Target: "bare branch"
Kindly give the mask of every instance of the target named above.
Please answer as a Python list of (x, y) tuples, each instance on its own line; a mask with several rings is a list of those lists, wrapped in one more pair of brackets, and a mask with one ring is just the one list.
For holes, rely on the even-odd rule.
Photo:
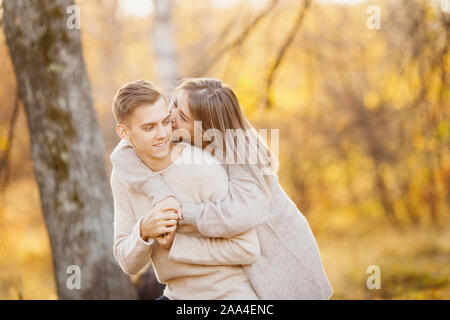
[(262, 10), (259, 15), (256, 16), (253, 20), (244, 30), (237, 38), (227, 45), (225, 46), (219, 51), (218, 56), (219, 57), (229, 50), (236, 48), (238, 46), (242, 45), (246, 39), (260, 22), (268, 15), (277, 4), (279, 0), (272, 0), (267, 6), (267, 7)]
[(264, 104), (264, 108), (271, 108), (273, 101), (272, 92), (272, 88), (273, 82), (275, 75), (279, 68), (287, 51), (291, 45), (301, 26), (304, 20), (305, 15), (311, 3), (311, 0), (305, 0), (303, 4), (299, 9), (298, 14), (291, 29), (281, 47), (276, 57), (275, 61), (269, 70), (268, 75), (266, 79), (266, 94)]
[(7, 139), (7, 145), (5, 149), (2, 153), (0, 157), (0, 190), (3, 190), (6, 186), (8, 182), (8, 170), (9, 158), (12, 145), (14, 138), (15, 127), (19, 110), (19, 94), (17, 89), (17, 91), (15, 99), (15, 103), (13, 113), (10, 120)]
[[(229, 51), (234, 49), (237, 47), (242, 45), (251, 33), (255, 30), (257, 26), (274, 8), (277, 4), (279, 0), (271, 0), (269, 4), (246, 26), (242, 33), (229, 43), (220, 48), (216, 53), (207, 57), (202, 57), (201, 60), (206, 62), (202, 63), (201, 67), (193, 72), (193, 76), (197, 76), (202, 75), (208, 71), (216, 61)], [(227, 33), (225, 30), (220, 33), (223, 35)], [(229, 28), (228, 23), (225, 29)]]

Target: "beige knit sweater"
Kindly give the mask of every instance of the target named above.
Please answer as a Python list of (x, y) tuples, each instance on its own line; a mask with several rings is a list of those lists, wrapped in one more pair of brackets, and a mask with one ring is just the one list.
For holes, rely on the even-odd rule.
[[(254, 228), (231, 238), (209, 238), (201, 235), (193, 225), (185, 224), (178, 227), (170, 250), (159, 247), (156, 241), (152, 239), (146, 242), (140, 237), (140, 224), (143, 218), (152, 208), (152, 199), (147, 196), (132, 189), (119, 178), (114, 169), (110, 180), (114, 197), (115, 216), (114, 221), (114, 255), (125, 273), (135, 274), (152, 262), (158, 281), (167, 285), (164, 294), (170, 299), (259, 299), (250, 283), (242, 265), (254, 263), (260, 255), (259, 241)], [(178, 199), (195, 203), (221, 200), (226, 196), (228, 188), (228, 179), (225, 169), (215, 158), (199, 149), (183, 143), (184, 150), (172, 165), (158, 173), (172, 189)], [(193, 160), (202, 158), (209, 164), (192, 164)]]
[[(277, 176), (273, 176), (272, 201), (263, 193), (256, 180), (243, 165), (230, 165), (226, 167), (229, 179), (227, 196), (220, 201), (213, 201), (198, 203), (180, 200), (184, 218), (180, 223), (195, 225), (202, 235), (212, 237), (232, 237), (255, 227), (260, 244), (261, 256), (252, 265), (243, 265), (253, 287), (261, 299), (330, 299), (333, 290), (323, 267), (318, 246), (308, 222), (304, 216), (284, 191), (279, 182)], [(132, 188), (146, 194), (156, 203), (168, 196), (176, 196), (171, 188), (158, 173), (151, 171), (139, 158), (129, 143), (123, 139), (111, 154), (111, 160), (118, 175)]]

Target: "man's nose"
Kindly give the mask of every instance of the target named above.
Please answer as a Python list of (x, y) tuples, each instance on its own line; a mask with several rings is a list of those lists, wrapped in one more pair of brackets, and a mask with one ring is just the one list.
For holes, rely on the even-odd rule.
[(157, 138), (166, 138), (168, 136), (167, 131), (168, 130), (165, 130), (164, 126), (160, 125), (159, 124), (157, 131), (157, 135), (156, 133)]

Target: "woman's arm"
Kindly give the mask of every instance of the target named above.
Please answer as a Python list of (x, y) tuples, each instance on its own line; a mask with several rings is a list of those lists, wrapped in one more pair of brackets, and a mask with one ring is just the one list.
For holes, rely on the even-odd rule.
[[(244, 165), (228, 165), (229, 186), (227, 195), (223, 200), (215, 202), (207, 202), (199, 204), (193, 203), (182, 203), (182, 210), (183, 220), (180, 220), (180, 224), (191, 224), (197, 227), (200, 233), (209, 237), (233, 237), (257, 226), (268, 220), (270, 205), (270, 200), (259, 186), (257, 181)], [(111, 155), (111, 160), (119, 177), (134, 189), (154, 198), (153, 205), (168, 196), (173, 196), (172, 192), (160, 175), (150, 170), (140, 159), (128, 141), (122, 139)]]
[(121, 181), (117, 177), (114, 170), (111, 177), (111, 183), (114, 199), (114, 237), (113, 252), (116, 259), (123, 271), (130, 275), (136, 274), (148, 264), (151, 259), (153, 238), (146, 241), (143, 240), (140, 233), (140, 226), (142, 218), (137, 221), (134, 217), (134, 213), (128, 198), (126, 189)]
[(153, 198), (153, 205), (170, 196), (175, 197), (173, 193), (160, 175), (154, 172), (143, 162), (141, 160), (134, 150), (130, 142), (126, 140), (121, 140), (111, 154), (110, 159), (119, 178), (135, 190), (142, 192), (152, 198)]
[(193, 203), (181, 202), (183, 218), (180, 222), (182, 224), (191, 224), (197, 227), (200, 233), (209, 237), (233, 237), (268, 221), (271, 202), (269, 198), (259, 186), (257, 181), (244, 166), (244, 165), (228, 165), (228, 174), (229, 180), (227, 196), (222, 200), (215, 202)]
[(187, 234), (176, 232), (169, 254), (169, 259), (178, 262), (202, 265), (247, 265), (255, 263), (260, 255), (260, 247), (258, 238), (255, 230), (251, 229), (232, 238), (203, 238), (197, 237)]

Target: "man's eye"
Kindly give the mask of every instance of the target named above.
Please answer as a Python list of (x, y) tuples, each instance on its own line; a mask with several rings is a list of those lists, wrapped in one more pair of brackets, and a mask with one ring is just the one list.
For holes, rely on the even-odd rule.
[(170, 124), (171, 123), (170, 119), (168, 119), (164, 121), (163, 124), (166, 125)]
[(180, 116), (183, 121), (187, 121), (187, 120), (181, 113)]
[(149, 131), (153, 129), (153, 127), (151, 126), (147, 126), (149, 127), (144, 127), (143, 130), (145, 131)]

